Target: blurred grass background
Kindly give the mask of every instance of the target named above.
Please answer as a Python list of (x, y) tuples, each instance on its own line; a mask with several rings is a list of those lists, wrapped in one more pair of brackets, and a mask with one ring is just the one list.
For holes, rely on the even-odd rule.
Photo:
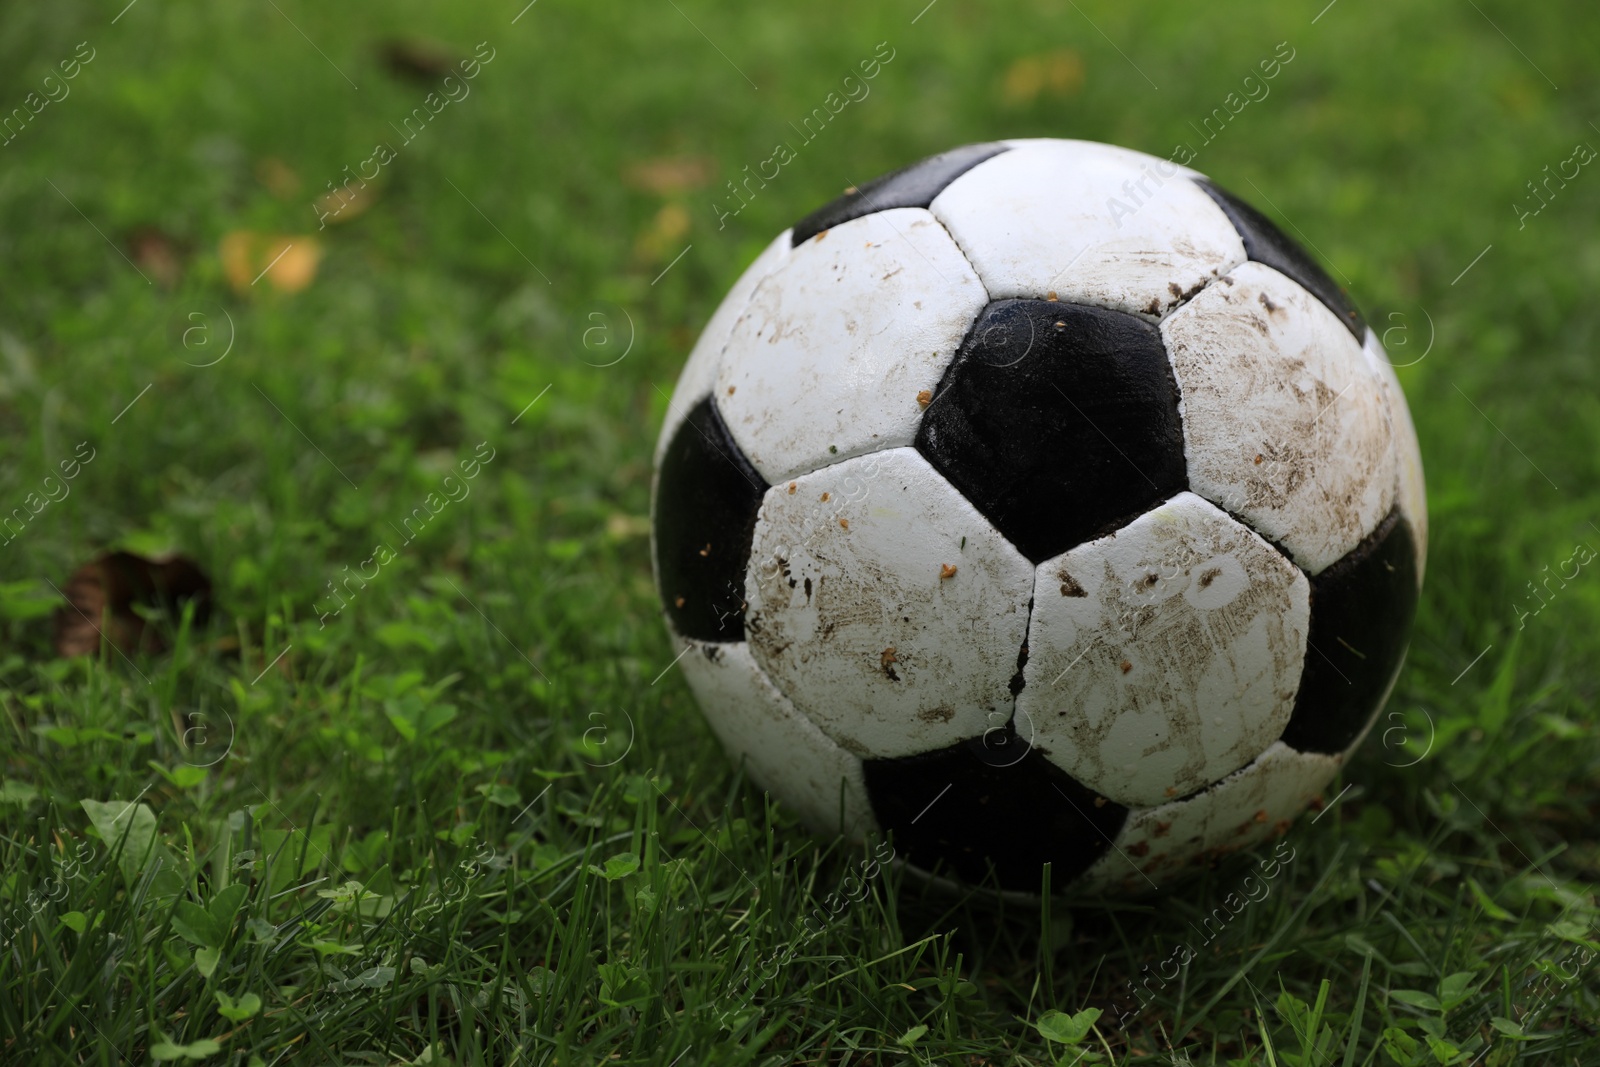
[[(1595, 1063), (1596, 693), (1600, 581), (1545, 582), (1583, 542), (1600, 547), (1597, 168), (1530, 190), (1600, 144), (1599, 28), (1584, 2), (1236, 3), (1196, 8), (1090, 2), (734, 3), (186, 4), (117, 1), (0, 7), (0, 305), (0, 515), (25, 510), (0, 553), (0, 729), (0, 1059), (15, 1063), (224, 1062), (928, 1062), (1551, 1063)], [(1199, 168), (1311, 242), (1390, 346), (1422, 437), (1433, 521), (1427, 587), (1406, 673), (1334, 810), (1293, 832), (1298, 862), (1136, 1013), (1129, 993), (1237, 883), (1248, 862), (1207, 874), (1177, 898), (1032, 912), (928, 894), (888, 871), (813, 939), (799, 925), (858, 857), (805, 835), (726, 766), (675, 671), (650, 584), (647, 527), (650, 451), (679, 365), (727, 286), (772, 235), (846, 186), (953, 145), (1014, 135), (1101, 139), (1165, 156), (1187, 143)], [(159, 656), (56, 659), (49, 624), (71, 572), (106, 547), (189, 553), (213, 576), (218, 611)], [(108, 840), (92, 804), (115, 801), (166, 854), (188, 897)], [(1286, 42), (1294, 59), (1206, 145), (1195, 128)], [(894, 56), (812, 141), (793, 129), (885, 43)], [(409, 544), (401, 526), (483, 442), (494, 456)], [(322, 230), (317, 202), (384, 143), (395, 158)], [(729, 189), (783, 141), (797, 156), (732, 219)], [(95, 453), (58, 503), (27, 503), (82, 441)], [(327, 585), (371, 565), (378, 543), (394, 553), (335, 617)], [(442, 66), (493, 55), (448, 105)], [(1081, 1046), (1056, 1015), (1105, 1010)], [(438, 113), (407, 143), (402, 123), (432, 92)]]

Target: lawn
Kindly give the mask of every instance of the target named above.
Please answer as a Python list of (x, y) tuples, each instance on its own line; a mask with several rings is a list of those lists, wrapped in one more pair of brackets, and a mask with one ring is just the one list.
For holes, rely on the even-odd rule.
[[(1241, 2), (1201, 8), (1035, 0), (774, 4), (715, 0), (357, 5), (67, 1), (0, 11), (0, 509), (0, 696), (0, 1063), (697, 1064), (1599, 1064), (1600, 579), (1584, 564), (1600, 543), (1600, 167), (1600, 24), (1583, 1)], [(1416, 416), (1429, 482), (1432, 551), (1407, 669), (1360, 756), (1286, 839), (1267, 896), (1239, 908), (1236, 888), (1270, 851), (1226, 862), (1163, 898), (1008, 903), (928, 889), (859, 847), (812, 837), (723, 758), (674, 664), (649, 572), (650, 456), (678, 368), (725, 289), (774, 234), (845, 187), (946, 147), (1005, 136), (1079, 136), (1191, 160), (1308, 241), (1384, 336)], [(54, 627), (77, 570), (105, 550), (189, 556), (213, 583), (210, 611), (149, 619), (145, 648), (62, 657)], [(1270, 57), (1280, 72), (1208, 137), (1202, 124)], [(824, 125), (800, 126), (871, 57), (879, 73)], [(783, 143), (794, 157), (752, 194), (732, 190)]]

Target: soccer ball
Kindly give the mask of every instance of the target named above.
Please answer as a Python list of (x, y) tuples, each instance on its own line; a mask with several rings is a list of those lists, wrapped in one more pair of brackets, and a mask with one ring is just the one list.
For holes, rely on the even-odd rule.
[(1052, 889), (1150, 891), (1184, 871), (1283, 832), (1334, 776), (1377, 717), (1402, 662), (1422, 575), (1427, 516), (1418, 444), (1395, 372), (1353, 304), (1304, 251), (1257, 211), (1184, 166), (1121, 148), (1081, 141), (1024, 140), (959, 147), (853, 189), (780, 235), (741, 277), (706, 327), (679, 378), (657, 446), (652, 535), (656, 580), (686, 677), (715, 733), (751, 778), (816, 829), (859, 837), (888, 831), (898, 857), (925, 873), (1034, 894), (1049, 863)]

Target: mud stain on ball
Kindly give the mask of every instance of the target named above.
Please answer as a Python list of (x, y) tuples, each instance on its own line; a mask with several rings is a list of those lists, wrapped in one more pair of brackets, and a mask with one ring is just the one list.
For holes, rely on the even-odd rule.
[[(752, 654), (797, 707), (838, 743), (884, 755), (912, 755), (981, 734), (989, 723), (985, 709), (1012, 705), (1017, 651), (1025, 642), (1034, 567), (970, 506), (954, 498), (948, 484), (915, 448), (899, 447), (843, 460), (795, 479), (796, 493), (774, 488), (763, 500), (753, 559), (771, 558), (774, 546), (790, 546), (781, 566), (749, 570), (750, 613), (760, 620), (750, 639)], [(817, 508), (827, 509), (826, 521), (816, 521)], [(868, 486), (865, 494), (849, 490), (858, 483)]]
[(1117, 532), (1074, 549), (1040, 566), (1040, 579), (1059, 582), (1070, 574), (1080, 595), (1045, 598), (1035, 604), (1029, 637), (1031, 686), (1019, 695), (1017, 707), (1039, 717), (1041, 742), (1056, 742), (1055, 760), (1070, 775), (1126, 804), (1150, 804), (1193, 791), (1245, 765), (1280, 734), (1289, 719), (1308, 628), (1309, 581), (1284, 555), (1221, 510), (1190, 493), (1182, 493)]

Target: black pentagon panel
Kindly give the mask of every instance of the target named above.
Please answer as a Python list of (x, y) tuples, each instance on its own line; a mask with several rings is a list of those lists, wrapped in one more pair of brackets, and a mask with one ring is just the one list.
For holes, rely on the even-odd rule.
[(1008, 150), (1008, 146), (996, 142), (962, 146), (930, 157), (868, 182), (799, 220), (793, 227), (792, 245), (797, 246), (819, 233), (842, 223), (873, 213), (894, 208), (927, 207), (940, 192), (957, 178), (980, 163)]
[(993, 874), (1001, 889), (1036, 893), (1040, 890), (1042, 864), (1052, 864), (1052, 890), (1062, 889), (1108, 851), (1128, 816), (1128, 808), (1094, 793), (1048, 761), (1008, 728), (1002, 745), (999, 732), (933, 752), (902, 758), (864, 761), (865, 780), (874, 813), (882, 829), (892, 833), (896, 851), (917, 867), (981, 885)]
[(1285, 235), (1270, 219), (1242, 200), (1207, 181), (1195, 181), (1219, 205), (1239, 233), (1249, 259), (1266, 265), (1288, 276), (1314, 295), (1339, 318), (1359, 343), (1364, 340), (1366, 324), (1355, 304), (1298, 242)]
[(660, 463), (655, 503), (654, 531), (661, 594), (673, 627), (684, 636), (705, 641), (732, 642), (744, 639), (745, 577), (760, 503), (768, 486), (734, 442), (709, 395), (693, 407), (673, 437)]
[(1418, 600), (1415, 541), (1410, 527), (1396, 507), (1364, 542), (1310, 580), (1310, 621), (1305, 663), (1294, 710), (1281, 740), (1299, 751), (1333, 754), (1345, 750), (1367, 725), (1403, 657)]
[(1012, 299), (993, 302), (980, 315), (939, 384), (919, 427), (914, 445), (1029, 559), (1035, 564), (1114, 529), (1188, 486), (1177, 388), (1157, 328), (1136, 315), (1097, 307), (1048, 301)]

